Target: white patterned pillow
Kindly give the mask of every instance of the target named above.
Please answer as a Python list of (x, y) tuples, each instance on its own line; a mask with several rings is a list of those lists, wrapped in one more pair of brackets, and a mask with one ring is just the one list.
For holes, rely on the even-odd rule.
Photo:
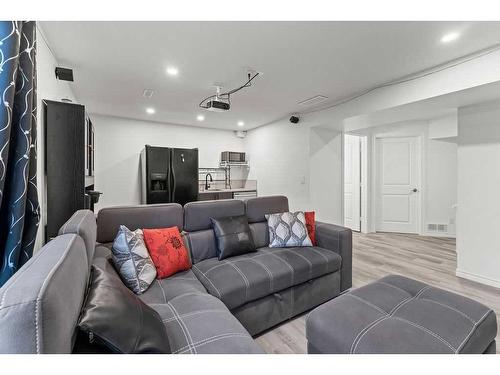
[(299, 211), (294, 213), (288, 212), (273, 214), (269, 214), (265, 215), (268, 222), (268, 225), (270, 241), (269, 247), (273, 247), (277, 248), (284, 247), (291, 247), (312, 246), (312, 243), (308, 235), (304, 212)]
[(156, 277), (157, 273), (156, 268), (149, 254), (144, 241), (142, 230), (131, 231), (125, 226), (121, 225), (118, 233), (113, 243), (112, 252), (113, 261), (125, 285), (136, 294), (141, 294), (147, 290)]

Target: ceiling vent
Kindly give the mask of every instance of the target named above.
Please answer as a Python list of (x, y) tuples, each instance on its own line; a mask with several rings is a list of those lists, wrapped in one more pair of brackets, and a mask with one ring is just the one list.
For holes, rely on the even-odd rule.
[(319, 104), (323, 102), (328, 99), (328, 97), (321, 95), (317, 95), (315, 96), (305, 100), (298, 103), (300, 105), (307, 106), (311, 106)]
[(153, 96), (154, 92), (154, 90), (150, 89), (145, 89), (143, 92), (143, 97), (149, 99)]

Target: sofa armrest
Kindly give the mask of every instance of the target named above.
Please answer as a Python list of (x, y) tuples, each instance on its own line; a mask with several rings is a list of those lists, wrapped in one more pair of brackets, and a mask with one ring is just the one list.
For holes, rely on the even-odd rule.
[(333, 251), (340, 255), (342, 259), (341, 274), (341, 291), (344, 291), (348, 289), (352, 286), (352, 231), (348, 228), (321, 222), (316, 222), (316, 238), (317, 246)]

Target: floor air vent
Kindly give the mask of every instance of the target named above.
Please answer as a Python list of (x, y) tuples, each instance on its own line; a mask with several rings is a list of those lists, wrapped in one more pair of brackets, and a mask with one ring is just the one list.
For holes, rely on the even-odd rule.
[(427, 227), (428, 232), (445, 233), (449, 232), (448, 231), (448, 225), (446, 224), (435, 224), (431, 223), (433, 224), (428, 224)]

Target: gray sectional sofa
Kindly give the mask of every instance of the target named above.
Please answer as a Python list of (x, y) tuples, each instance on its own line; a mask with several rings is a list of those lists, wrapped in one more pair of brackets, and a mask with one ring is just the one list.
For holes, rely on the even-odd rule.
[[(0, 353), (69, 353), (73, 351), (77, 324), (92, 264), (97, 258), (109, 257), (112, 243), (121, 224), (131, 229), (177, 226), (183, 232), (193, 265), (191, 270), (178, 273), (166, 279), (156, 280), (140, 298), (159, 313), (165, 325), (173, 353), (263, 353), (252, 336), (335, 297), (351, 287), (352, 257), (352, 235), (349, 229), (319, 222), (316, 226), (317, 247), (270, 249), (265, 214), (289, 211), (287, 197), (276, 196), (251, 199), (247, 201), (227, 200), (188, 203), (183, 207), (177, 204), (171, 204), (105, 208), (99, 211), (97, 220), (91, 211), (79, 211), (60, 229), (60, 235), (45, 246), (0, 289)], [(216, 243), (209, 219), (243, 214), (248, 217), (257, 252), (237, 256), (219, 261), (216, 256)]]

